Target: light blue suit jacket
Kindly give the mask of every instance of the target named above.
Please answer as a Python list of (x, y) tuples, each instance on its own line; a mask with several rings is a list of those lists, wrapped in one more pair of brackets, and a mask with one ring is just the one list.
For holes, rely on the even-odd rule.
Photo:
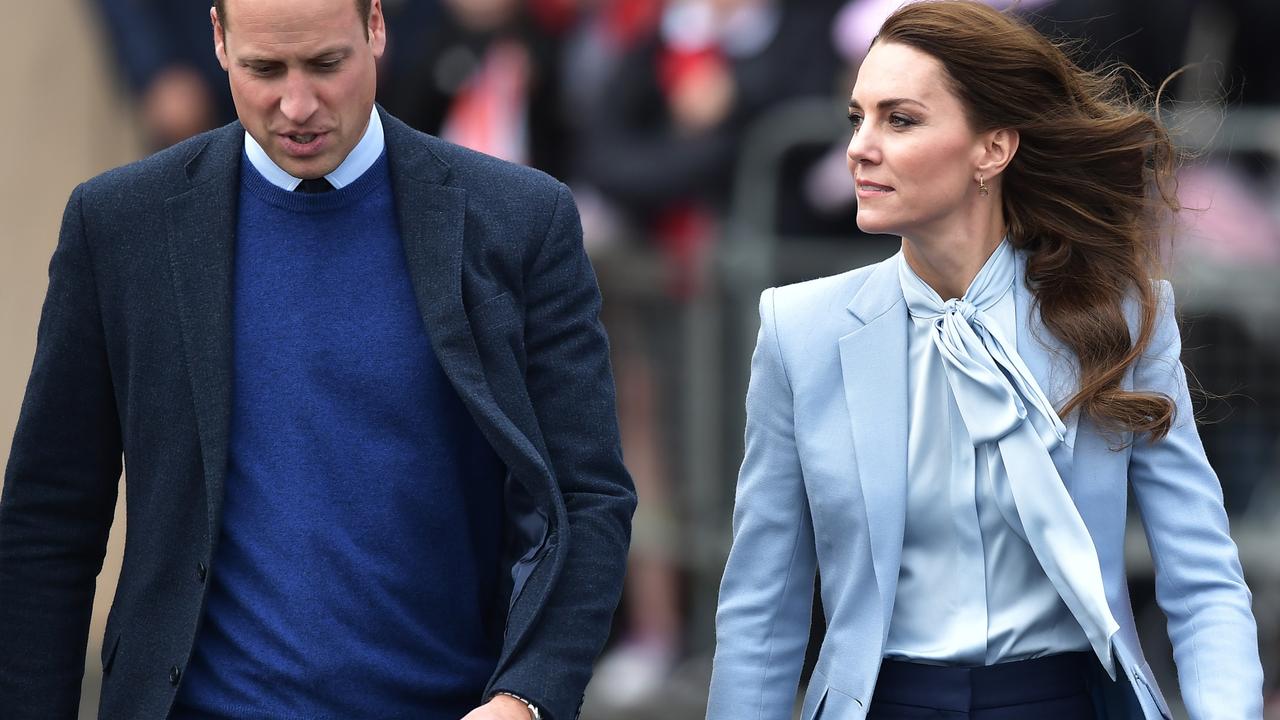
[[(876, 681), (896, 592), (906, 511), (908, 317), (894, 259), (831, 277), (765, 291), (761, 299), (761, 324), (747, 398), (746, 445), (734, 513), (734, 541), (723, 579), (717, 619), (717, 644), (708, 711), (708, 720), (784, 720), (790, 717), (809, 633), (815, 571), (819, 570), (827, 630), (803, 706), (802, 720), (864, 718)], [(1123, 553), (1128, 491), (1132, 487), (1155, 563), (1157, 599), (1167, 618), (1183, 698), (1192, 718), (1260, 719), (1262, 674), (1251, 602), (1223, 508), (1220, 484), (1204, 455), (1190, 405), (1170, 287), (1159, 282), (1160, 310), (1150, 349), (1125, 375), (1123, 386), (1162, 393), (1176, 401), (1177, 417), (1169, 435), (1156, 443), (1104, 436), (1088, 418), (1066, 417), (1067, 440), (1052, 456), (1097, 548), (1109, 606), (1120, 627), (1113, 641), (1119, 681), (1112, 683), (1099, 668), (1098, 717), (1157, 720), (1170, 714), (1140, 649), (1127, 588)], [(1056, 408), (1076, 390), (1077, 369), (1070, 353), (1046, 330), (1034, 308), (1031, 291), (1017, 283), (1018, 351)], [(1126, 306), (1132, 334), (1138, 322), (1135, 302)]]

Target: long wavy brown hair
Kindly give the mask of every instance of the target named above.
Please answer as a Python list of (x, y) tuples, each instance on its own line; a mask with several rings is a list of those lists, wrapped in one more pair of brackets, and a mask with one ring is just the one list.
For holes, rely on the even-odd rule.
[[(1158, 243), (1162, 221), (1178, 210), (1173, 174), (1178, 155), (1165, 128), (1151, 112), (1156, 106), (1149, 91), (1133, 94), (1121, 68), (1091, 73), (1072, 61), (1065, 50), (1022, 21), (976, 2), (943, 0), (904, 5), (886, 20), (874, 42), (898, 42), (940, 60), (975, 132), (1007, 127), (1020, 133), (1019, 149), (1003, 173), (1003, 210), (1011, 243), (1028, 252), (1027, 279), (1046, 327), (1075, 355), (1080, 367), (1079, 390), (1059, 411), (1064, 416), (1079, 409), (1105, 430), (1165, 436), (1173, 421), (1174, 403), (1162, 394), (1122, 390), (1121, 379), (1150, 343), (1157, 310), (1152, 278), (1158, 275)], [(1132, 338), (1122, 307), (1126, 297), (1135, 297), (1140, 311), (1137, 338)]]

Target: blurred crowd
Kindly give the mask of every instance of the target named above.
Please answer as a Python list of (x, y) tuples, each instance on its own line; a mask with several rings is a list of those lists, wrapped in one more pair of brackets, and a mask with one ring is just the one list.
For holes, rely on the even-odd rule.
[[(598, 668), (590, 707), (601, 717), (617, 717), (663, 700), (674, 675), (706, 651), (707, 604), (691, 601), (691, 587), (715, 585), (714, 571), (686, 562), (692, 527), (712, 527), (725, 544), (741, 427), (728, 427), (723, 477), (690, 478), (680, 454), (707, 450), (688, 446), (681, 394), (702, 390), (672, 384), (682, 361), (672, 323), (694, 303), (718, 292), (717, 252), (732, 225), (746, 144), (766, 117), (805, 98), (825, 101), (837, 123), (860, 61), (881, 22), (901, 0), (383, 0), (390, 40), (379, 74), (378, 100), (387, 110), (415, 127), (481, 151), (541, 169), (571, 185), (582, 211), (588, 249), (598, 258), (624, 248), (655, 266), (640, 294), (612, 294), (610, 273), (601, 273), (618, 382), (624, 453), (641, 495), (627, 590), (616, 636)], [(1217, 130), (1180, 178), (1188, 221), (1175, 232), (1171, 264), (1201, 284), (1186, 331), (1187, 360), (1205, 393), (1204, 441), (1223, 482), (1228, 511), (1237, 518), (1280, 510), (1280, 333), (1267, 329), (1280, 310), (1280, 218), (1280, 145), (1261, 136), (1235, 135), (1229, 120), (1254, 113), (1280, 123), (1280, 57), (1271, 46), (1280, 23), (1280, 3), (1268, 0), (992, 0), (1026, 16), (1051, 36), (1080, 41), (1077, 59), (1088, 66), (1122, 62), (1132, 69), (1135, 90), (1154, 88), (1189, 64), (1167, 84), (1161, 99), (1171, 118), (1208, 112)], [(93, 0), (150, 147), (159, 148), (235, 119), (226, 80), (213, 55), (207, 0)], [(863, 242), (853, 222), (853, 188), (842, 158), (846, 138), (833, 131), (826, 143), (800, 142), (771, 182), (779, 198), (770, 228), (785, 254), (789, 237), (822, 238), (838, 247)], [(1280, 613), (1274, 569), (1251, 567), (1243, 538), (1242, 549), (1256, 592), (1271, 692), (1275, 694)], [(716, 517), (697, 516), (686, 501), (691, 483), (719, 485), (722, 508)], [(731, 339), (719, 362), (734, 373), (745, 372), (750, 346)], [(724, 392), (725, 407), (741, 406), (741, 394)], [(1241, 291), (1241, 277), (1265, 278)], [(846, 269), (818, 266), (814, 275)]]

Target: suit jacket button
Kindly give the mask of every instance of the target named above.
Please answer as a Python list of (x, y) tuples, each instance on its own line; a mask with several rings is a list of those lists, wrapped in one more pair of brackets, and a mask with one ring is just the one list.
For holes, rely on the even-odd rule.
[(198, 562), (196, 566), (196, 571), (198, 578), (201, 583), (205, 582), (207, 575), (207, 566), (202, 562)]
[(170, 668), (169, 677), (170, 684), (174, 686), (178, 685), (181, 678), (181, 670), (175, 665)]

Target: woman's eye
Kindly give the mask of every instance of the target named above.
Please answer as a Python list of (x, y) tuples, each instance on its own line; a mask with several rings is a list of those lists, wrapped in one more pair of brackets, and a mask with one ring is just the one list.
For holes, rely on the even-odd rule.
[(890, 116), (889, 123), (892, 127), (901, 128), (908, 127), (917, 123), (912, 118), (902, 115), (895, 114)]
[(862, 122), (862, 116), (855, 114), (850, 114), (848, 117), (851, 128), (856, 131), (860, 126)]

